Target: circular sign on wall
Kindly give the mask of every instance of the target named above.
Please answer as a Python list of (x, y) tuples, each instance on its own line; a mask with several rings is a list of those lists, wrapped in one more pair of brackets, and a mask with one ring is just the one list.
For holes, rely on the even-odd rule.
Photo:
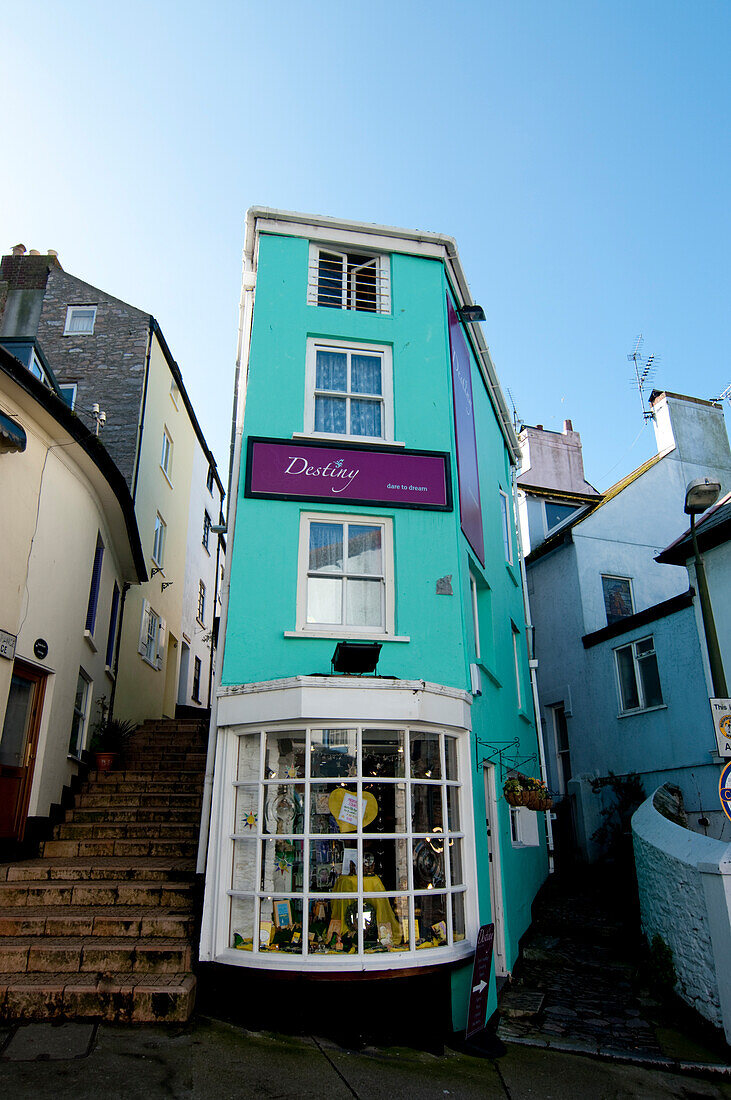
[(48, 653), (48, 644), (44, 638), (38, 638), (34, 643), (33, 650), (35, 657), (39, 660), (44, 660)]
[(731, 761), (729, 761), (722, 771), (719, 783), (719, 794), (722, 807), (727, 817), (731, 818)]

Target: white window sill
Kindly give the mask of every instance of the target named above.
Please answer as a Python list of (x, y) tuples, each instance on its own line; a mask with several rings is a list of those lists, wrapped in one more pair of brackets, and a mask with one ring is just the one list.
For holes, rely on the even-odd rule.
[(105, 664), (105, 673), (112, 682), (116, 679), (115, 675), (111, 666)]
[(312, 432), (308, 433), (304, 432), (295, 432), (291, 435), (293, 439), (312, 439), (338, 443), (351, 443), (367, 444), (376, 447), (406, 447), (405, 442), (386, 440), (381, 438), (352, 436), (350, 435), (331, 434)]
[(91, 650), (95, 653), (97, 652), (97, 647), (94, 642), (92, 633), (88, 630), (84, 630), (84, 638)]
[(158, 661), (150, 661), (146, 656), (141, 654), (141, 659), (150, 667), (156, 671), (160, 671), (161, 667), (161, 663)]
[(73, 754), (69, 752), (67, 755), (67, 759), (77, 764), (82, 764), (83, 762), (82, 758)]
[(308, 630), (299, 630), (295, 631), (284, 631), (283, 636), (289, 638), (317, 638), (359, 641), (404, 642), (410, 642), (410, 636), (398, 636), (375, 632), (361, 633), (351, 630), (324, 630), (320, 631)]
[(639, 708), (625, 712), (621, 712), (616, 716), (620, 719), (641, 715), (668, 708), (666, 704), (661, 704), (653, 707)]
[(506, 569), (511, 579), (516, 587), (520, 586), (519, 585), (519, 580), (515, 572), (515, 567), (512, 562), (506, 561)]
[(162, 472), (164, 477), (171, 489), (174, 488), (173, 484), (168, 474), (162, 465), (160, 465), (161, 472)]

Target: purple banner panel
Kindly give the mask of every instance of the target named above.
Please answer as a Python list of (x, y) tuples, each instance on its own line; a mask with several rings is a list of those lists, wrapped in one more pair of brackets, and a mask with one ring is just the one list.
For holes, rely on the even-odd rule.
[(465, 341), (461, 326), (448, 295), (447, 302), (451, 357), (457, 462), (459, 490), (461, 528), (482, 565), (484, 565), (484, 542), (479, 483), (476, 438), (473, 410), (473, 396), (471, 378), (471, 357)]
[(254, 497), (385, 505), (436, 510), (451, 510), (451, 488), (446, 453), (373, 449), (363, 446), (254, 438), (249, 437), (248, 447), (245, 496)]

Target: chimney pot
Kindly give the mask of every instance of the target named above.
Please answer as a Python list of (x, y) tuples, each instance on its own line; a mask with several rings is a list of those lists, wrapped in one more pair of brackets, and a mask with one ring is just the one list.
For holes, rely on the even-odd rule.
[(26, 253), (26, 246), (22, 244), (18, 244), (12, 247), (12, 256), (20, 256)]
[(573, 431), (573, 428), (571, 419), (564, 419), (564, 433), (568, 432)]
[(47, 254), (52, 257), (57, 258), (58, 254), (57, 250), (53, 249), (47, 249)]
[(38, 249), (32, 249), (28, 251), (28, 255), (33, 256), (39, 256), (41, 255)]
[(536, 429), (542, 431), (543, 429), (543, 425), (541, 424), (537, 424), (536, 427)]

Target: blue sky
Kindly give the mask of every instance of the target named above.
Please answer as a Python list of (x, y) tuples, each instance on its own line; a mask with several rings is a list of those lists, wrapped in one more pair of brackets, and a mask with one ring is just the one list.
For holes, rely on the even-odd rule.
[(729, 347), (729, 237), (731, 5), (722, 0), (485, 0), (481, 3), (393, 0), (250, 3), (129, 2), (119, 5), (29, 0), (3, 12), (3, 69), (7, 97), (0, 128), (5, 156), (0, 185), (0, 247), (56, 248), (65, 269), (154, 314), (162, 326), (221, 468), (227, 469), (244, 213), (254, 203), (442, 232), (455, 236), (472, 293), (488, 314), (484, 328), (504, 389), (510, 388), (522, 420), (560, 429), (566, 416), (582, 434), (587, 479), (603, 489), (654, 452), (652, 427), (645, 427), (627, 356), (640, 332), (658, 361), (657, 386), (710, 399), (731, 383)]

